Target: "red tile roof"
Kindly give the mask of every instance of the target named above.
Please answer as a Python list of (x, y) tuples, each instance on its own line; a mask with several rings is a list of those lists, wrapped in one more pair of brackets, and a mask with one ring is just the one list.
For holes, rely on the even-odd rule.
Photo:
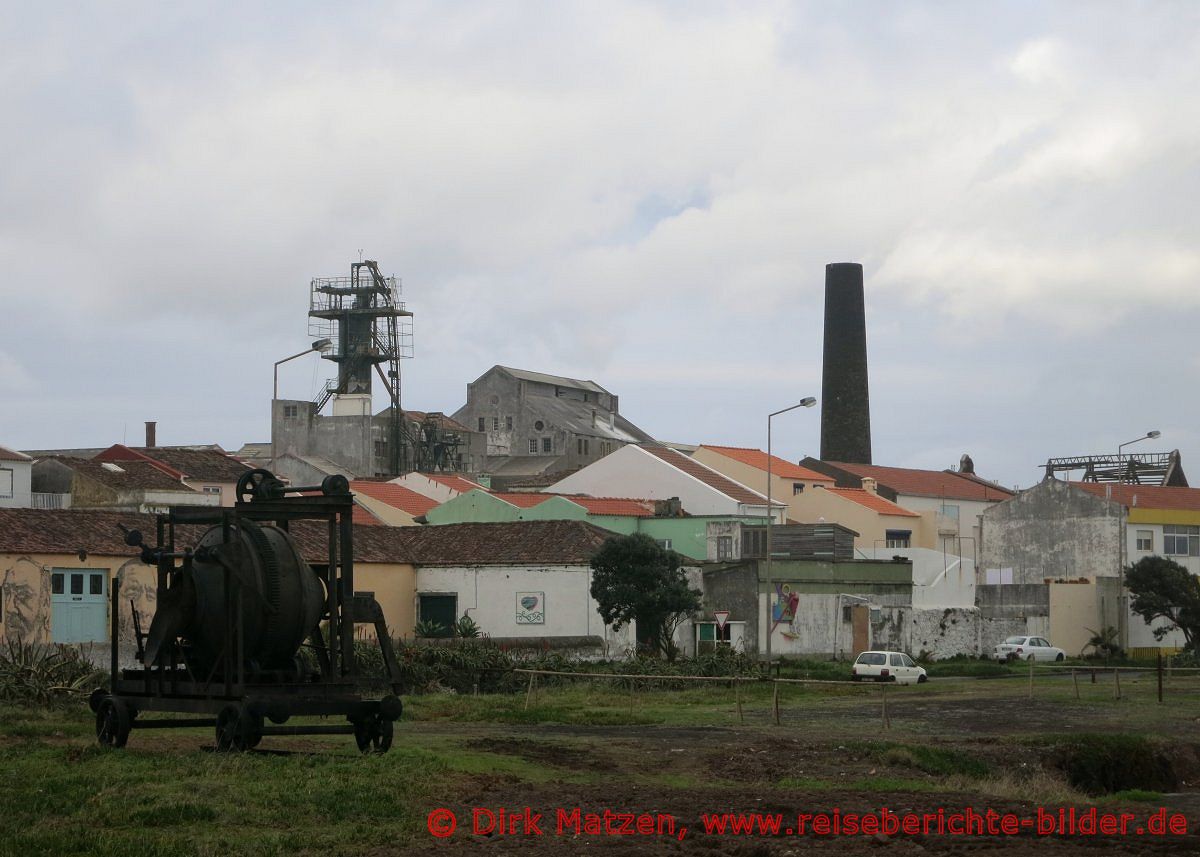
[(485, 488), (480, 484), (461, 476), (453, 474), (437, 473), (424, 473), (420, 474), (433, 481), (462, 493), (472, 490)]
[(431, 509), (438, 505), (438, 502), (400, 485), (388, 482), (380, 482), (361, 480), (352, 480), (350, 484), (352, 492), (366, 495), (414, 516), (424, 515)]
[(356, 500), (352, 512), (352, 522), (357, 525), (370, 526), (379, 526), (384, 523), (371, 511), (363, 506)]
[(652, 445), (641, 445), (641, 449), (695, 478), (712, 488), (741, 503), (751, 505), (766, 506), (766, 498), (682, 453), (665, 447)]
[(0, 445), (0, 460), (17, 461), (32, 461), (31, 457), (20, 452)]
[(520, 508), (530, 508), (539, 505), (555, 495), (531, 492), (494, 493), (489, 491), (490, 496)]
[(655, 513), (655, 501), (626, 498), (600, 498), (576, 496), (567, 496), (566, 499), (583, 507), (591, 514), (598, 515), (640, 517), (653, 517)]
[(582, 521), (553, 520), (549, 521), (521, 521), (501, 523), (469, 523), (421, 527), (385, 528), (398, 534), (406, 556), (414, 563), (423, 566), (509, 565), (544, 564), (585, 565), (594, 553), (613, 533)]
[(143, 460), (123, 460), (119, 462), (104, 462), (93, 459), (76, 458), (65, 456), (47, 456), (38, 462), (54, 461), (89, 479), (116, 490), (174, 491), (195, 494), (193, 490), (151, 462)]
[(871, 509), (881, 514), (908, 517), (921, 517), (917, 513), (907, 510), (872, 492), (862, 489), (828, 487), (824, 489)]
[(1144, 485), (1080, 482), (1070, 482), (1072, 486), (1081, 489), (1101, 498), (1109, 498), (1129, 508), (1142, 508), (1172, 510), (1200, 511), (1200, 488), (1176, 487)]
[[(766, 472), (768, 456), (764, 451), (753, 448), (729, 447), (704, 444), (699, 448), (711, 450), (731, 459)], [(772, 474), (787, 479), (799, 479), (833, 483), (832, 477), (787, 461), (771, 454), (770, 459)]]
[(999, 502), (1014, 496), (1015, 492), (970, 474), (964, 475), (949, 471), (937, 471), (829, 461), (829, 465), (860, 477), (874, 477), (879, 486), (895, 491), (899, 495), (934, 497), (951, 499)]

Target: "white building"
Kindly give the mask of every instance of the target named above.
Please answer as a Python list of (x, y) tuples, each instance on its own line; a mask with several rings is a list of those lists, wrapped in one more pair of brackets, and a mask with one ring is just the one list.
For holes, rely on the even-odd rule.
[(0, 508), (27, 508), (32, 505), (31, 490), (31, 471), (32, 459), (20, 452), (0, 445)]

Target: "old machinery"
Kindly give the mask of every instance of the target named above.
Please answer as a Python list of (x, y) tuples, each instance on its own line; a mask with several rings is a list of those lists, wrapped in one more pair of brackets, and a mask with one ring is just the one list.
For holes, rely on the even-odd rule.
[[(158, 516), (156, 544), (152, 548), (138, 531), (127, 531), (126, 542), (139, 549), (142, 561), (157, 567), (157, 608), (147, 633), (133, 613), (137, 668), (120, 667), (119, 580), (112, 585), (111, 690), (93, 693), (97, 739), (106, 746), (123, 747), (133, 729), (214, 726), (218, 750), (248, 750), (268, 735), (353, 734), (361, 751), (385, 752), (391, 745), (394, 721), (401, 715), (399, 671), (381, 608), (372, 594), (353, 590), (353, 498), (345, 477), (329, 476), (320, 486), (288, 487), (266, 470), (253, 470), (240, 478), (234, 508), (176, 507)], [(354, 653), (354, 625), (373, 624), (389, 677), (384, 685), (357, 674)], [(344, 716), (346, 723), (289, 723), (294, 717)], [(202, 716), (174, 719), (143, 718), (144, 712), (176, 712)], [(310, 566), (301, 543), (311, 552), (319, 543), (325, 562)]]

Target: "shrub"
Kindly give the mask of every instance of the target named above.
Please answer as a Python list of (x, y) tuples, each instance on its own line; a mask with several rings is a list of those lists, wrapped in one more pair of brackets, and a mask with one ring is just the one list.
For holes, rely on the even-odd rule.
[(44, 705), (87, 694), (104, 683), (105, 673), (94, 666), (79, 647), (58, 644), (54, 645), (30, 644), (9, 638), (0, 652), (0, 700), (25, 704)]

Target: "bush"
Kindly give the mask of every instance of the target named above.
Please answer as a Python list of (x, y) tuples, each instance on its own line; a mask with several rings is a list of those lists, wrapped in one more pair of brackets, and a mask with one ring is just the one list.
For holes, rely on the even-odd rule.
[(87, 694), (103, 684), (106, 677), (104, 672), (95, 667), (79, 647), (58, 644), (54, 645), (28, 644), (9, 639), (0, 651), (0, 700), (25, 704), (46, 705)]
[(1112, 794), (1133, 789), (1164, 792), (1172, 792), (1178, 789), (1178, 779), (1169, 759), (1161, 749), (1146, 737), (1129, 735), (1079, 735), (1058, 746), (1051, 754), (1052, 763), (1066, 774), (1072, 786), (1091, 795)]

